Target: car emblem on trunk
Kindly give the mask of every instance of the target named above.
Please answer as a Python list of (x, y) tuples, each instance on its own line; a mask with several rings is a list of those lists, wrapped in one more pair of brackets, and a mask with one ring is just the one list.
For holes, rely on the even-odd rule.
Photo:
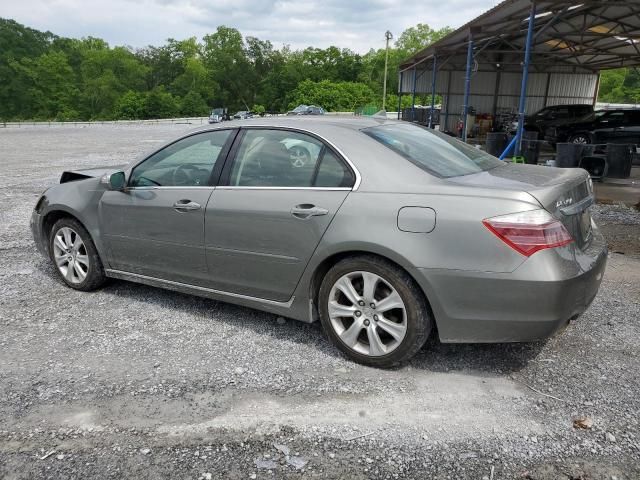
[(558, 200), (556, 203), (556, 208), (566, 207), (567, 206), (572, 204), (573, 202), (573, 198), (569, 198), (562, 200)]

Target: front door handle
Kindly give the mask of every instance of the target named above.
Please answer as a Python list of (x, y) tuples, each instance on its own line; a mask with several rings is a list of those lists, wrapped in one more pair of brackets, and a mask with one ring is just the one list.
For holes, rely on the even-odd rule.
[(310, 204), (302, 204), (296, 206), (291, 209), (291, 214), (297, 218), (306, 219), (315, 216), (319, 216), (326, 215), (330, 212), (326, 209)]
[(191, 200), (180, 200), (173, 204), (173, 208), (177, 211), (180, 212), (192, 211), (201, 209), (201, 205), (195, 202), (189, 201)]

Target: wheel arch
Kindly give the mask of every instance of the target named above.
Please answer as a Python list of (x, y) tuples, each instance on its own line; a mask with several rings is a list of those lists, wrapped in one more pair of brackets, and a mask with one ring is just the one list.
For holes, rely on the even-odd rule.
[(404, 271), (415, 283), (423, 295), (433, 321), (433, 326), (437, 336), (438, 329), (437, 324), (438, 320), (433, 308), (432, 303), (433, 296), (426, 291), (424, 283), (418, 280), (415, 275), (411, 270), (409, 263), (400, 258), (393, 258), (399, 255), (391, 255), (364, 249), (347, 249), (330, 254), (315, 266), (309, 282), (309, 297), (313, 306), (312, 317), (313, 322), (319, 319), (318, 306), (318, 298), (322, 282), (327, 273), (332, 267), (345, 258), (360, 256), (371, 256), (376, 257), (390, 263), (396, 267)]
[(53, 226), (57, 221), (63, 218), (69, 218), (73, 219), (77, 221), (88, 231), (87, 227), (77, 215), (70, 211), (62, 208), (51, 208), (47, 213), (43, 215), (42, 222), (42, 234), (47, 243), (48, 244)]

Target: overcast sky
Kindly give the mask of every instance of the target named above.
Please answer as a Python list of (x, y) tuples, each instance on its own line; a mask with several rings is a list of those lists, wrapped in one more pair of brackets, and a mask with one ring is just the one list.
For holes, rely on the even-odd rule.
[(161, 44), (167, 37), (181, 39), (193, 36), (201, 37), (214, 31), (219, 24), (237, 28), (246, 36), (250, 35), (271, 41), (277, 48), (289, 43), (293, 48), (338, 46), (364, 53), (371, 47), (378, 48), (384, 46), (384, 32), (388, 29), (397, 36), (405, 29), (418, 23), (426, 23), (435, 28), (446, 26), (458, 27), (497, 4), (497, 0), (423, 0), (419, 1), (385, 0), (117, 0), (105, 1), (83, 0), (0, 0), (0, 17), (11, 18), (30, 27), (69, 37), (97, 36), (104, 39), (112, 45), (129, 45), (135, 47)]

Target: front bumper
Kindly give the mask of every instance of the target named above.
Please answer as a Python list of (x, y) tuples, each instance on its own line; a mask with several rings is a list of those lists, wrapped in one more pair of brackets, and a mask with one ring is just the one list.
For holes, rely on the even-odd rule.
[(46, 257), (48, 257), (47, 247), (45, 237), (43, 233), (43, 227), (42, 216), (34, 209), (30, 221), (30, 226), (35, 244), (39, 252)]
[(603, 238), (596, 229), (591, 245), (583, 251), (573, 245), (537, 252), (512, 273), (499, 273), (425, 269), (419, 269), (422, 284), (432, 305), (441, 341), (461, 343), (483, 343), (533, 341), (547, 338), (584, 312), (596, 296), (606, 267), (607, 247)]

